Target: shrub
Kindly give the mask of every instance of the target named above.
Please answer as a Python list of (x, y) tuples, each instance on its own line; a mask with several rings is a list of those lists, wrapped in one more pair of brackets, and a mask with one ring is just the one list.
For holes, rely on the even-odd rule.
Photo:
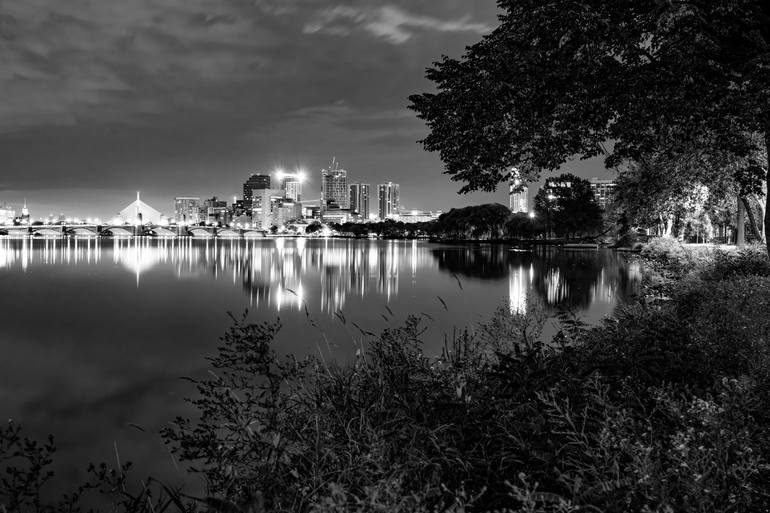
[(687, 252), (679, 241), (673, 238), (665, 237), (653, 238), (646, 244), (642, 248), (641, 255), (649, 260), (660, 261), (670, 264), (676, 264), (684, 262), (687, 256)]
[(714, 252), (712, 258), (701, 265), (701, 276), (707, 280), (714, 281), (754, 275), (761, 276), (770, 276), (770, 262), (765, 245), (751, 245), (736, 251), (726, 251), (718, 250)]

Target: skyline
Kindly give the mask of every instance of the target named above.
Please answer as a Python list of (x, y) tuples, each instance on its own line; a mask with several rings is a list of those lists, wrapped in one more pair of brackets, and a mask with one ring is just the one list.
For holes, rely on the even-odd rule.
[[(455, 56), (496, 25), (497, 8), (494, 1), (393, 1), (383, 5), (364, 0), (343, 3), (296, 0), (258, 0), (254, 2), (199, 0), (169, 0), (161, 6), (142, 1), (132, 2), (75, 0), (64, 5), (53, 0), (7, 1), (0, 6), (0, 53), (5, 64), (0, 76), (4, 97), (0, 102), (0, 152), (4, 179), (0, 180), (0, 202), (17, 205), (25, 199), (36, 216), (56, 214), (109, 217), (141, 190), (148, 203), (166, 211), (176, 195), (232, 198), (248, 174), (300, 167), (307, 169), (306, 198), (320, 197), (320, 170), (335, 156), (358, 181), (375, 184), (390, 181), (403, 185), (402, 204), (434, 211), (489, 201), (506, 202), (507, 192), (503, 186), (494, 194), (456, 195), (459, 186), (444, 175), (437, 155), (425, 152), (417, 142), (428, 133), (423, 123), (406, 108), (408, 95), (430, 87), (423, 70), (442, 54)], [(569, 168), (586, 176), (605, 176), (601, 163), (582, 162)]]

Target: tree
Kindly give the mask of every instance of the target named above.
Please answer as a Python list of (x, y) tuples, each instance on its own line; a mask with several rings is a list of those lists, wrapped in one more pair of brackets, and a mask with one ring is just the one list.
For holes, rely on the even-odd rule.
[(619, 176), (613, 204), (614, 214), (625, 219), (629, 225), (646, 227), (657, 226), (660, 235), (683, 239), (687, 230), (694, 230), (699, 234), (710, 238), (714, 220), (719, 224), (727, 224), (735, 213), (735, 199), (739, 193), (740, 186), (728, 175), (717, 175), (707, 172), (707, 163), (698, 161), (695, 157), (669, 159), (662, 155), (654, 154), (641, 162), (634, 163)]
[(305, 233), (308, 234), (313, 234), (318, 232), (322, 230), (323, 226), (320, 222), (314, 221), (305, 227)]
[[(612, 168), (625, 161), (639, 161), (656, 152), (674, 156), (696, 151), (719, 160), (743, 161), (742, 170), (767, 182), (770, 176), (756, 156), (767, 152), (770, 136), (770, 4), (759, 0), (698, 0), (674, 2), (651, 0), (499, 0), (501, 26), (469, 48), (460, 61), (445, 57), (427, 70), (427, 77), (436, 84), (439, 91), (411, 96), (411, 108), (426, 121), (431, 132), (422, 142), (427, 150), (438, 152), (451, 179), (465, 183), (460, 191), (491, 190), (507, 178), (510, 167), (516, 166), (530, 182), (543, 170), (554, 170), (575, 154), (586, 158), (605, 154), (605, 164)], [(715, 165), (708, 167), (713, 174), (733, 173), (737, 170)], [(770, 221), (770, 209), (765, 206), (765, 225)]]
[(510, 211), (506, 206), (496, 203), (494, 204), (485, 204), (455, 209), (441, 215), (436, 222), (434, 229), (435, 233), (445, 237), (459, 239), (498, 239), (504, 236), (506, 222), (510, 215)]
[(589, 182), (572, 174), (567, 173), (548, 179), (535, 198), (535, 211), (537, 216), (545, 220), (547, 231), (552, 231), (558, 236), (566, 236), (583, 235), (597, 232), (600, 228), (602, 223), (602, 210), (596, 202)]
[(544, 231), (544, 227), (539, 217), (531, 217), (526, 213), (515, 213), (506, 222), (506, 231), (508, 236), (513, 238), (530, 239), (535, 237)]

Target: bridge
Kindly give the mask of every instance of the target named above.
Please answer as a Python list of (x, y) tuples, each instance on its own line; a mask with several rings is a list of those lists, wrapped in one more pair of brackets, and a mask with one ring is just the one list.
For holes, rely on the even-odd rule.
[(23, 237), (27, 236), (44, 237), (63, 237), (67, 236), (82, 237), (115, 237), (119, 238), (145, 236), (163, 238), (185, 237), (202, 238), (226, 238), (231, 239), (264, 237), (267, 233), (257, 229), (248, 229), (225, 227), (203, 226), (118, 225), (73, 224), (10, 226), (0, 227), (0, 235), (5, 235)]

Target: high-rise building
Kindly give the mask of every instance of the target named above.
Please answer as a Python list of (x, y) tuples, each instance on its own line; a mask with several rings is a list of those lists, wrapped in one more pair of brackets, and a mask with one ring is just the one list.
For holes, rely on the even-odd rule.
[(270, 189), (271, 185), (271, 179), (270, 175), (260, 174), (251, 174), (248, 180), (243, 184), (243, 197), (245, 204), (251, 206), (253, 195), (253, 191), (257, 190)]
[(509, 208), (514, 213), (526, 213), (529, 211), (528, 200), (528, 187), (523, 181), (517, 168), (512, 168), (509, 179)]
[(283, 203), (284, 197), (284, 192), (279, 189), (260, 189), (254, 191), (252, 206), (252, 220), (256, 227), (263, 230), (269, 229), (272, 225), (274, 221), (274, 211)]
[(9, 206), (4, 204), (0, 204), (0, 225), (12, 225), (16, 216), (16, 212), (13, 208)]
[(349, 200), (350, 209), (355, 215), (359, 215), (364, 219), (368, 219), (370, 210), (369, 211), (370, 191), (370, 184), (356, 183), (349, 186)]
[(290, 172), (278, 171), (276, 175), (279, 189), (283, 190), (286, 198), (297, 202), (301, 201), (302, 191), (302, 184), (305, 180), (305, 173), (302, 171)]
[(611, 202), (617, 185), (613, 180), (607, 179), (592, 178), (589, 180), (596, 203), (603, 209), (606, 209)]
[(199, 197), (176, 197), (174, 201), (174, 210), (176, 222), (182, 224), (198, 224), (201, 220), (201, 201)]
[(386, 184), (378, 184), (378, 207), (379, 218), (383, 220), (399, 213), (399, 185), (389, 182)]
[(333, 159), (332, 164), (328, 169), (322, 169), (322, 179), (321, 206), (322, 212), (326, 210), (330, 207), (344, 209), (350, 209), (350, 202), (349, 191), (347, 185), (347, 171), (339, 168), (338, 162)]

